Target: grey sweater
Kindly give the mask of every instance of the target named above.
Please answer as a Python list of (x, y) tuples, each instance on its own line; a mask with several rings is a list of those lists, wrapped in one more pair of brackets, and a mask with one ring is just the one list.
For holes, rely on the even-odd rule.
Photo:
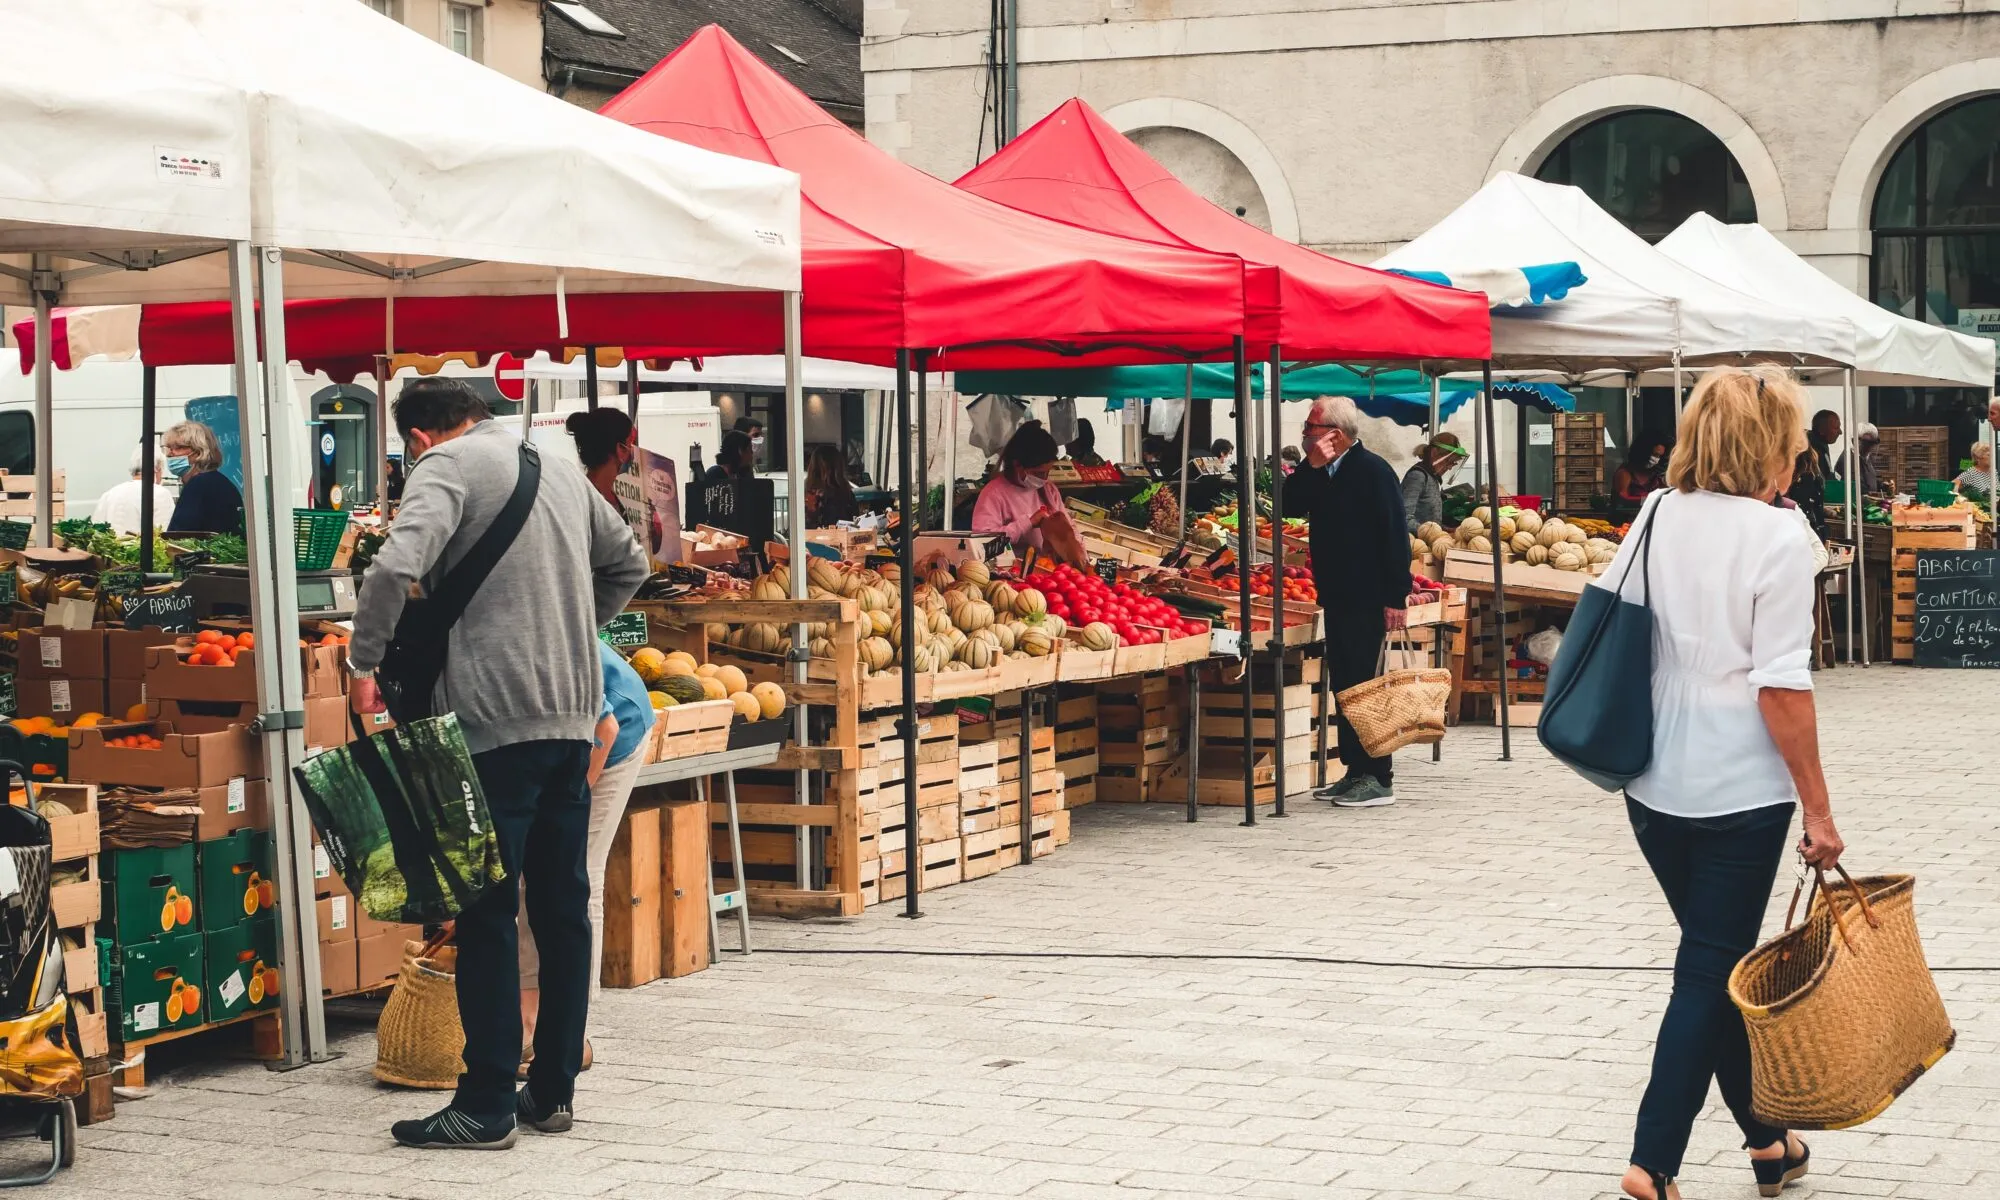
[[(526, 524), (451, 631), (446, 668), (436, 698), (437, 710), (457, 713), (472, 753), (535, 740), (589, 740), (602, 710), (603, 687), (595, 633), (624, 607), (648, 574), (648, 562), (635, 537), (574, 464), (544, 454), (539, 492)], [(510, 498), (519, 473), (519, 436), (490, 419), (421, 455), (409, 473), (401, 509), (365, 577), (357, 604), (350, 656), (357, 670), (378, 667), (414, 583), (434, 583), (467, 553)]]

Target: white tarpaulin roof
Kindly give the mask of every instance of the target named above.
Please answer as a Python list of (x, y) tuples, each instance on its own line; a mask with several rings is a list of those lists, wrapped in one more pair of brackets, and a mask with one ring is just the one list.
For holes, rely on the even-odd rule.
[(1889, 386), (1970, 386), (1989, 389), (1994, 383), (1996, 344), (1895, 314), (1850, 291), (1801, 258), (1760, 225), (1728, 225), (1705, 213), (1696, 213), (1657, 246), (1659, 251), (1706, 276), (1738, 290), (1851, 323), (1859, 330), (1855, 364), (1859, 384)]
[(1727, 288), (1667, 258), (1601, 209), (1580, 190), (1503, 172), (1431, 229), (1373, 265), (1385, 269), (1458, 275), (1517, 263), (1574, 261), (1587, 279), (1564, 299), (1529, 308), (1496, 308), (1493, 313), (1494, 363), (1502, 369), (1549, 369), (1576, 375), (1602, 369), (1642, 370), (1672, 365), (1676, 350), (1687, 365), (1763, 360), (1847, 364), (1853, 360), (1856, 333), (1849, 321), (1816, 317)]
[[(0, 52), (0, 265), (21, 269), (27, 248), (64, 250), (65, 304), (227, 298), (224, 257), (207, 255), (149, 271), (84, 273), (78, 251), (241, 239), (291, 250), (285, 278), (288, 297), (552, 292), (556, 268), (567, 291), (750, 288), (793, 291), (799, 287), (798, 184), (793, 173), (655, 137), (515, 82), (349, 0), (8, 0)], [(25, 302), (24, 281), (0, 274), (0, 301)], [(135, 231), (129, 239), (82, 232), (95, 227)], [(21, 222), (55, 226), (30, 235)]]

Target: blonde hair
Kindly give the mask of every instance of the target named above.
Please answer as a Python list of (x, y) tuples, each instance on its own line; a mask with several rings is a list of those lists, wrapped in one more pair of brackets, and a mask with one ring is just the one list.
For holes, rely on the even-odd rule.
[(212, 471), (218, 469), (222, 460), (220, 448), (213, 431), (206, 424), (190, 421), (184, 421), (169, 428), (163, 436), (163, 445), (185, 445), (190, 451), (189, 457), (191, 466), (197, 471)]
[(1679, 421), (1678, 438), (1667, 473), (1669, 485), (1682, 492), (1710, 491), (1729, 495), (1759, 497), (1775, 488), (1805, 444), (1803, 389), (1779, 367), (1759, 366), (1748, 369), (1724, 368), (1709, 372), (1698, 382)]

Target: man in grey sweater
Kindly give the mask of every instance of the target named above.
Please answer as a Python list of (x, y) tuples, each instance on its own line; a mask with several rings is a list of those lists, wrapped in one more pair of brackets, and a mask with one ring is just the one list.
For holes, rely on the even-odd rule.
[[(509, 877), (461, 914), (456, 923), (458, 1005), (465, 1034), (465, 1068), (452, 1103), (430, 1118), (395, 1123), (396, 1140), (410, 1146), (497, 1149), (513, 1145), (518, 1122), (551, 1133), (569, 1129), (575, 1078), (581, 1067), (591, 949), (585, 853), (590, 796), (586, 776), (591, 741), (604, 701), (595, 633), (625, 606), (649, 571), (635, 537), (574, 466), (552, 458), (542, 462), (538, 492), (525, 524), (450, 631), (446, 664), (434, 698), (434, 711), (457, 713), (488, 803)], [(406, 386), (394, 409), (411, 465), (400, 511), (367, 573), (357, 604), (351, 650), (353, 706), (358, 713), (382, 712), (384, 707), (375, 677), (414, 584), (432, 588), (463, 559), (511, 498), (521, 470), (522, 440), (493, 420), (484, 402), (462, 381), (435, 377)], [(515, 912), (525, 873), (528, 919), (541, 953), (541, 1006), (529, 1081), (517, 1096), (513, 1085), (522, 1053)]]

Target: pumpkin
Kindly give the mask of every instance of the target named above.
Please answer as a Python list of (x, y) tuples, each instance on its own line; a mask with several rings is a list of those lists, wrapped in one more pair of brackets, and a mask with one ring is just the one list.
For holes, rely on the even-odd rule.
[(1530, 546), (1524, 554), (1525, 560), (1529, 565), (1543, 565), (1547, 563), (1549, 556), (1548, 548), (1537, 543)]
[(727, 693), (731, 695), (748, 690), (749, 685), (743, 670), (733, 665), (723, 665), (716, 671), (715, 678), (722, 683)]
[(1516, 532), (1510, 540), (1510, 547), (1516, 554), (1526, 554), (1530, 548), (1537, 544), (1534, 535), (1526, 532)]
[(735, 715), (747, 723), (753, 723), (760, 719), (762, 712), (762, 707), (758, 700), (747, 692), (741, 692), (729, 697), (735, 709)]
[(1119, 643), (1118, 635), (1111, 626), (1102, 622), (1091, 622), (1083, 627), (1080, 633), (1080, 642), (1086, 650), (1103, 651), (1115, 649)]
[(663, 678), (655, 689), (680, 703), (695, 703), (708, 698), (703, 678), (691, 675), (679, 675)]
[(1011, 585), (1003, 581), (993, 583), (987, 590), (986, 598), (997, 614), (1009, 614), (1014, 612), (1018, 597), (1018, 591)]
[(1052, 640), (1049, 634), (1039, 629), (1030, 628), (1017, 639), (1017, 648), (1032, 657), (1041, 657), (1049, 654), (1052, 647)]
[(1015, 626), (1008, 624), (999, 624), (990, 627), (985, 631), (993, 636), (997, 648), (1004, 653), (1010, 653), (1015, 650), (1018, 643), (1018, 639)]
[(752, 590), (752, 599), (761, 602), (782, 601), (788, 598), (789, 594), (786, 588), (768, 574), (756, 580)]
[(835, 653), (835, 647), (833, 642), (829, 637), (822, 636), (812, 638), (809, 644), (809, 655), (814, 658), (827, 659), (833, 658)]
[(957, 576), (960, 582), (983, 586), (992, 581), (990, 571), (983, 561), (969, 558), (957, 567)]
[(1046, 595), (1037, 588), (1020, 588), (1016, 593), (1013, 611), (1023, 618), (1038, 616), (1047, 612), (1048, 607)]
[(969, 639), (965, 645), (961, 647), (956, 656), (957, 660), (974, 669), (985, 669), (991, 667), (997, 652), (992, 644), (983, 639)]
[(874, 670), (881, 670), (889, 666), (894, 658), (893, 648), (886, 639), (878, 637), (869, 637), (859, 642), (859, 657)]
[(1539, 512), (1531, 509), (1525, 509), (1516, 513), (1514, 519), (1518, 531), (1533, 534), (1537, 534), (1545, 523)]
[(748, 693), (760, 703), (762, 717), (766, 719), (774, 718), (782, 712), (785, 706), (785, 695), (781, 686), (776, 683), (767, 681), (755, 685)]
[(1426, 521), (1419, 526), (1416, 535), (1427, 546), (1433, 544), (1440, 537), (1445, 535), (1444, 528), (1436, 521)]
[(784, 635), (777, 623), (759, 622), (744, 626), (742, 647), (749, 650), (767, 653), (776, 653)]
[(707, 700), (720, 700), (729, 698), (727, 691), (721, 680), (713, 675), (700, 677), (700, 682), (704, 693), (702, 699)]
[(790, 569), (788, 565), (781, 563), (773, 566), (766, 576), (789, 594), (791, 583)]
[(995, 614), (992, 606), (980, 600), (973, 600), (961, 605), (953, 617), (957, 627), (968, 632), (986, 627), (992, 624)]

